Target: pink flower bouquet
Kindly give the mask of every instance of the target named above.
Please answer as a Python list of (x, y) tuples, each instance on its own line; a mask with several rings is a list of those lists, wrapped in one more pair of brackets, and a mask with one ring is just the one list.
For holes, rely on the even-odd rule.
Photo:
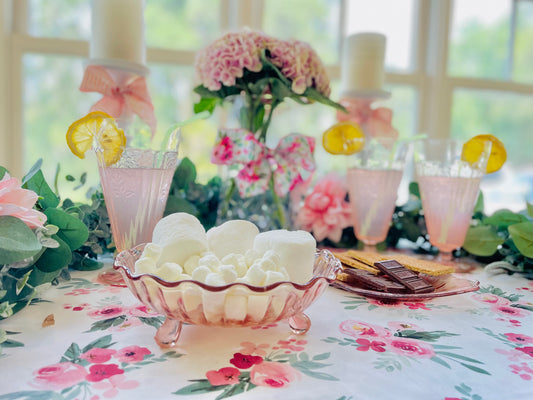
[(288, 97), (301, 104), (308, 104), (315, 101), (343, 110), (342, 106), (329, 99), (330, 92), (329, 79), (321, 60), (309, 44), (296, 40), (280, 40), (260, 32), (247, 30), (240, 32), (227, 34), (216, 40), (197, 54), (195, 65), (197, 78), (200, 83), (194, 90), (203, 98), (195, 106), (195, 113), (207, 110), (212, 112), (216, 106), (228, 99), (232, 99), (243, 94), (245, 106), (240, 115), (242, 127), (254, 133), (260, 131), (257, 138), (264, 143), (273, 110)]

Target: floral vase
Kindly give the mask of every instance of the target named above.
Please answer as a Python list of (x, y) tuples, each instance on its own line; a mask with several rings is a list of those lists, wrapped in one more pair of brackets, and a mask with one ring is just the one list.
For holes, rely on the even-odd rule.
[(314, 139), (303, 135), (292, 134), (282, 138), (276, 148), (270, 149), (252, 133), (244, 129), (226, 129), (219, 131), (218, 138), (213, 150), (211, 161), (221, 166), (221, 175), (224, 181), (217, 213), (217, 224), (234, 219), (244, 219), (253, 222), (262, 231), (277, 229), (288, 229), (292, 227), (291, 204), (302, 183), (309, 181), (315, 169), (313, 157)]

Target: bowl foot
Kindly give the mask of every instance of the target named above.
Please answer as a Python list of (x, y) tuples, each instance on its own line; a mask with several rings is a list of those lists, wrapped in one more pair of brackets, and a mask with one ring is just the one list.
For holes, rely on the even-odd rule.
[(311, 320), (307, 315), (303, 313), (299, 313), (288, 319), (290, 329), (294, 334), (301, 335), (306, 333), (309, 329), (311, 325)]
[(175, 346), (180, 335), (182, 327), (182, 322), (178, 320), (167, 317), (163, 323), (158, 329), (154, 338), (157, 344), (162, 348), (170, 348)]

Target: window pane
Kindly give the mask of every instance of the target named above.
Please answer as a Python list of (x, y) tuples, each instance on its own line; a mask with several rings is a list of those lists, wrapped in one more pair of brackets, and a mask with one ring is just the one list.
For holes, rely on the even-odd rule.
[(325, 64), (335, 64), (339, 62), (339, 14), (340, 0), (293, 0), (289, 1), (283, 0), (264, 0), (263, 27), (264, 32), (281, 39), (296, 39), (310, 43)]
[(145, 2), (145, 9), (146, 43), (148, 47), (155, 47), (188, 50), (202, 48), (220, 35), (220, 0), (150, 0)]
[(533, 145), (533, 140), (531, 135), (533, 100), (530, 96), (498, 92), (459, 89), (454, 92), (453, 98), (452, 121), (452, 136), (465, 140), (478, 134), (490, 133), (497, 137), (504, 143), (507, 153), (507, 162), (500, 171), (486, 176), (482, 182), (482, 189), (485, 195), (487, 210), (494, 210), (500, 208), (507, 208), (519, 211), (525, 208), (525, 198), (528, 194), (533, 196), (533, 159), (531, 152)]
[(82, 39), (89, 40), (91, 32), (91, 2), (86, 0), (28, 0), (29, 17), (28, 29), (30, 35), (41, 37), (53, 37), (65, 39)]
[(415, 17), (418, 0), (351, 0), (347, 2), (347, 11), (345, 17), (346, 35), (363, 32), (378, 32), (386, 35), (387, 39), (385, 66), (388, 71), (409, 72), (414, 70), (414, 55), (413, 40), (415, 36)]
[(517, 9), (517, 28), (515, 40), (515, 52), (513, 78), (519, 83), (533, 84), (533, 75), (531, 72), (531, 67), (533, 64), (533, 47), (531, 43), (533, 36), (533, 1), (519, 1)]
[[(78, 88), (81, 82), (83, 73), (83, 59), (73, 57), (57, 56), (47, 56), (30, 54), (23, 57), (23, 80), (24, 84), (23, 93), (24, 99), (23, 164), (25, 173), (39, 158), (43, 159), (43, 172), (49, 184), (53, 183), (57, 164), (60, 164), (61, 172), (58, 181), (60, 194), (64, 197), (72, 197), (82, 201), (87, 187), (99, 183), (96, 160), (90, 153), (82, 160), (73, 155), (68, 148), (65, 138), (66, 133), (70, 124), (87, 113), (93, 103), (100, 97), (96, 94), (79, 92)], [(84, 172), (88, 173), (87, 181), (89, 185), (74, 193), (72, 191), (74, 185), (67, 183), (64, 178), (67, 173), (77, 178)]]
[(456, 0), (454, 3), (450, 45), (448, 70), (450, 75), (465, 77), (507, 79), (509, 75), (508, 67), (509, 53), (511, 1), (495, 0)]
[[(187, 120), (193, 115), (193, 103), (199, 99), (193, 94), (194, 82), (194, 71), (192, 66), (172, 66), (161, 64), (153, 64), (149, 66), (151, 70), (148, 80), (149, 85), (158, 123), (158, 134), (154, 140), (154, 146), (158, 147), (167, 129), (175, 123)], [(210, 162), (210, 154), (215, 141), (217, 129), (219, 125), (216, 116), (206, 120), (193, 123), (185, 127), (181, 133), (181, 141), (179, 151), (179, 158), (188, 157), (195, 163), (199, 181), (204, 182), (216, 174), (216, 166)]]

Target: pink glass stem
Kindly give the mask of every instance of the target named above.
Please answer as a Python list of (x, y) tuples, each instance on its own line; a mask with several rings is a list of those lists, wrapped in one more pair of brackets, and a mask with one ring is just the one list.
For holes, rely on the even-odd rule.
[(309, 329), (311, 325), (311, 320), (305, 313), (300, 313), (293, 316), (288, 319), (290, 328), (293, 333), (299, 335), (305, 334)]
[(182, 322), (178, 320), (167, 317), (164, 322), (157, 331), (154, 338), (157, 344), (162, 348), (170, 348), (175, 346), (180, 335), (182, 327)]

